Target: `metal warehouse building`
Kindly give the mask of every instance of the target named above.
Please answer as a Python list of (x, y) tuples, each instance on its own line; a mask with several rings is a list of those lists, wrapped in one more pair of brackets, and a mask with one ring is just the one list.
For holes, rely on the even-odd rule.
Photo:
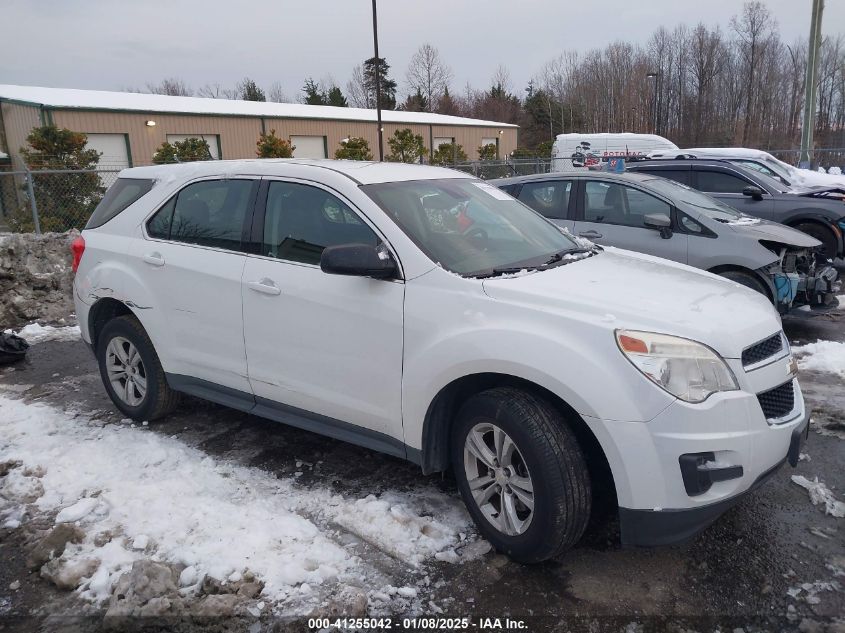
[[(21, 167), (19, 148), (26, 146), (26, 138), (33, 127), (50, 123), (88, 135), (88, 146), (102, 152), (100, 166), (112, 168), (150, 164), (155, 150), (165, 141), (175, 141), (190, 137), (201, 137), (208, 141), (214, 159), (254, 158), (259, 134), (274, 129), (278, 136), (289, 139), (296, 147), (294, 156), (308, 158), (332, 157), (343, 139), (353, 136), (366, 138), (375, 156), (378, 151), (376, 110), (277, 103), (9, 85), (0, 85), (0, 151), (10, 154), (13, 168)], [(477, 158), (478, 147), (490, 143), (497, 145), (499, 157), (504, 157), (517, 147), (518, 126), (510, 124), (422, 112), (382, 111), (386, 155), (389, 151), (387, 140), (396, 130), (406, 128), (423, 137), (428, 151), (444, 143), (458, 142), (471, 160)]]

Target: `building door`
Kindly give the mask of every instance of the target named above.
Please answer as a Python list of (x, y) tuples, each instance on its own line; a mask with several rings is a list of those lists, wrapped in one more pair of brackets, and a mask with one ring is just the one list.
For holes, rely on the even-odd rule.
[(326, 151), (326, 138), (323, 136), (306, 136), (291, 136), (291, 142), (294, 147), (293, 154), (295, 158), (322, 159), (327, 158)]

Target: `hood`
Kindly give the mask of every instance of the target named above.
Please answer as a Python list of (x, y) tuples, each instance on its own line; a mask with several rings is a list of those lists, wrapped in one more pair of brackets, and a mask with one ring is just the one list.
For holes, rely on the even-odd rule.
[(680, 336), (705, 343), (727, 358), (740, 358), (742, 349), (781, 329), (780, 319), (771, 304), (761, 295), (738, 284), (690, 267), (649, 256), (608, 247), (604, 252), (592, 257), (547, 270), (505, 279), (495, 278), (483, 280), (484, 292), (492, 298), (531, 309), (559, 313), (561, 317), (586, 321), (612, 331), (618, 328), (637, 329)]
[(807, 185), (793, 186), (786, 192), (795, 195), (810, 197), (829, 193), (845, 195), (845, 184), (841, 185), (828, 185), (815, 185), (809, 186)]
[(755, 239), (776, 242), (789, 246), (804, 248), (813, 248), (821, 245), (820, 241), (806, 234), (788, 226), (764, 220), (751, 224), (730, 223), (726, 225), (735, 232)]
[(797, 168), (793, 168), (791, 174), (794, 179), (793, 185), (800, 187), (811, 187), (815, 186), (832, 187), (842, 189), (845, 185), (845, 176), (822, 173), (810, 170)]

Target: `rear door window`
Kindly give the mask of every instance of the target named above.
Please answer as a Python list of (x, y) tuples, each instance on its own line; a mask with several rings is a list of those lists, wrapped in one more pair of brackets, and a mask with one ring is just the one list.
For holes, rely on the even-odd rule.
[(574, 180), (558, 180), (556, 181), (527, 182), (523, 184), (519, 194), (519, 200), (544, 216), (553, 219), (567, 219), (568, 211)]
[(698, 184), (697, 188), (702, 191), (710, 193), (730, 193), (741, 194), (744, 188), (752, 184), (744, 179), (729, 173), (709, 170), (697, 171)]
[(227, 179), (196, 182), (184, 188), (152, 217), (146, 226), (149, 237), (232, 250), (243, 250), (243, 236), (246, 220), (251, 217), (251, 211), (259, 181), (243, 179)]
[(150, 179), (119, 178), (113, 186), (109, 188), (105, 195), (94, 211), (85, 228), (90, 229), (100, 227), (118, 215), (132, 204), (148, 193), (152, 188), (155, 181)]

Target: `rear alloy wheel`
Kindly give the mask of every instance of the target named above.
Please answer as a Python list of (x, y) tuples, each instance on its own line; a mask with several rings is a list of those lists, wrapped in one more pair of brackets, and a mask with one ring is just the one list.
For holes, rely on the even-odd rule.
[(112, 319), (103, 328), (97, 339), (97, 356), (101, 377), (107, 392), (114, 403), (123, 414), (136, 421), (146, 421), (158, 419), (173, 410), (178, 402), (178, 393), (173, 391), (168, 385), (157, 354), (145, 330), (134, 316), (127, 315)]
[(488, 390), (470, 397), (461, 408), (453, 425), (451, 445), (451, 462), (462, 497), (481, 534), (497, 549), (519, 562), (536, 563), (559, 555), (576, 543), (586, 527), (591, 512), (591, 485), (587, 467), (578, 442), (561, 412), (543, 397), (514, 388), (502, 387)]
[(832, 230), (816, 222), (805, 222), (796, 225), (794, 228), (809, 235), (814, 238), (822, 242), (823, 250), (825, 257), (831, 259), (837, 259), (839, 243), (837, 237)]
[(136, 407), (142, 404), (147, 391), (146, 371), (137, 348), (129, 341), (122, 337), (115, 337), (109, 341), (106, 351), (106, 364), (108, 377), (116, 396), (125, 404), (132, 407)]

